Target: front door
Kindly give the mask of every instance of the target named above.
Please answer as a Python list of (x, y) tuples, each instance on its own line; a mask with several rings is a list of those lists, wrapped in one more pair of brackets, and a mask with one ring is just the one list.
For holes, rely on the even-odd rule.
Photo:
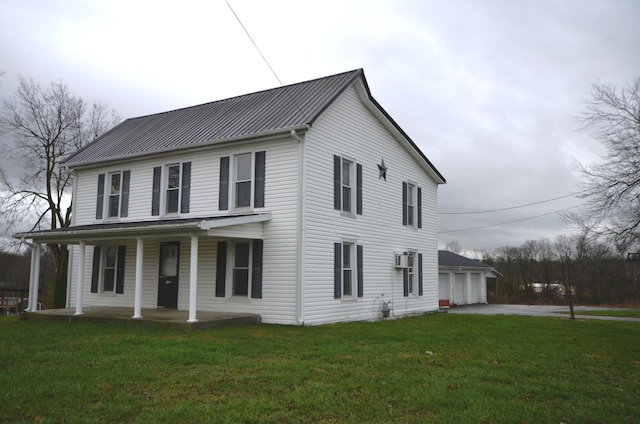
[(159, 271), (158, 292), (158, 307), (163, 307), (177, 309), (178, 297), (179, 251), (179, 242), (160, 243)]

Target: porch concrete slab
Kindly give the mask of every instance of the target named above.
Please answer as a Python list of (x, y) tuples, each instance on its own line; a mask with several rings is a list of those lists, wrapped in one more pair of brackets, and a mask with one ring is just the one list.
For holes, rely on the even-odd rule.
[(172, 309), (142, 309), (142, 318), (132, 318), (134, 312), (133, 308), (119, 307), (107, 307), (90, 306), (83, 308), (83, 315), (75, 315), (75, 308), (63, 309), (51, 309), (33, 312), (22, 313), (22, 319), (31, 321), (44, 320), (50, 320), (72, 322), (85, 322), (114, 323), (158, 327), (170, 329), (177, 329), (186, 331), (224, 327), (256, 325), (260, 324), (261, 318), (259, 314), (247, 314), (220, 312), (198, 311), (196, 314), (197, 322), (187, 322), (189, 315), (188, 311)]

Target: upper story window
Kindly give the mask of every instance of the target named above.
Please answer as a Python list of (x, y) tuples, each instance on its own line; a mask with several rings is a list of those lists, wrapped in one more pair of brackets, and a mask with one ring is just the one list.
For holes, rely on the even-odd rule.
[(407, 182), (403, 182), (403, 191), (402, 195), (403, 201), (403, 225), (416, 228), (422, 228), (422, 192), (421, 187), (419, 187), (414, 184)]
[(244, 208), (257, 208), (264, 207), (265, 203), (265, 164), (266, 156), (265, 151), (259, 151), (244, 153), (232, 156), (221, 157), (220, 162), (219, 205), (219, 210), (237, 209)]
[(165, 193), (165, 213), (178, 213), (179, 208), (179, 204), (181, 184), (181, 168), (179, 164), (166, 166), (166, 171), (167, 179), (165, 185), (166, 188)]
[(352, 160), (334, 155), (334, 209), (339, 210), (348, 215), (362, 214), (362, 165)]
[(234, 156), (235, 180), (235, 185), (234, 202), (235, 208), (251, 207), (251, 194), (253, 186), (252, 181), (252, 162), (253, 156), (250, 152), (246, 154), (238, 155)]
[(129, 191), (130, 171), (117, 171), (98, 175), (97, 199), (96, 206), (96, 219), (103, 219), (105, 209), (107, 218), (127, 217), (128, 213)]
[(152, 216), (159, 216), (161, 211), (166, 214), (189, 213), (191, 170), (191, 162), (182, 162), (184, 163), (171, 164), (161, 167), (154, 167), (153, 172), (152, 201)]

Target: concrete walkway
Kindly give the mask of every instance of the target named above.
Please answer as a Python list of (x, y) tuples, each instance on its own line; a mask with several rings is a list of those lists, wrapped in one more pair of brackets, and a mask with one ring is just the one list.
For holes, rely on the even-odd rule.
[(113, 322), (123, 324), (160, 327), (173, 329), (188, 330), (204, 329), (220, 327), (255, 325), (260, 324), (262, 318), (257, 314), (246, 314), (200, 311), (196, 315), (198, 322), (188, 322), (188, 311), (172, 309), (142, 309), (142, 318), (132, 318), (134, 308), (116, 307), (84, 307), (82, 315), (75, 315), (75, 309), (51, 309), (21, 314), (22, 319), (31, 321), (40, 320), (52, 320), (72, 322), (97, 322), (106, 323)]
[[(569, 310), (568, 306), (525, 305), (505, 304), (477, 304), (452, 307), (448, 309), (448, 313), (457, 314), (505, 315), (545, 316), (570, 319)], [(624, 310), (624, 308), (612, 308), (589, 306), (575, 306), (574, 311), (576, 319), (589, 319), (604, 320), (640, 322), (640, 318), (602, 316), (586, 315), (580, 315), (580, 311), (591, 310)]]

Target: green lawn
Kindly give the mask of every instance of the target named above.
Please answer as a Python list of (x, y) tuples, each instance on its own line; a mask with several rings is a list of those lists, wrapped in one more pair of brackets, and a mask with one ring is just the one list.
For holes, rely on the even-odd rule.
[(640, 318), (640, 309), (621, 309), (619, 310), (576, 310), (574, 314), (579, 315), (605, 316), (617, 317), (621, 317)]
[(640, 323), (511, 316), (485, 316), (436, 314), (385, 322), (340, 324), (315, 327), (264, 326), (184, 332), (131, 326), (74, 323), (24, 322), (11, 317), (0, 317), (0, 422), (200, 423), (381, 422), (494, 423), (640, 423)]

